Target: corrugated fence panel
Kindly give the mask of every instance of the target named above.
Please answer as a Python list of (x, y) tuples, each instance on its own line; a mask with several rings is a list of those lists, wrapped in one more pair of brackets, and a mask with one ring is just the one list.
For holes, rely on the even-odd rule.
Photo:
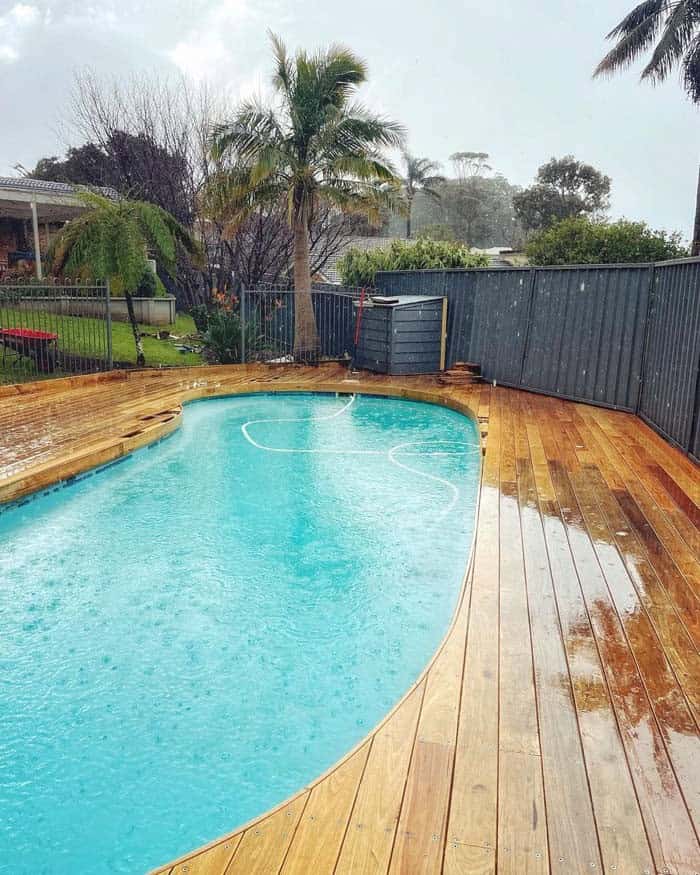
[[(559, 396), (637, 412), (658, 431), (700, 460), (700, 434), (698, 406), (700, 401), (700, 258), (676, 262), (653, 265), (620, 265), (558, 268), (413, 271), (378, 274), (377, 286), (385, 293), (443, 295), (448, 297), (447, 365), (462, 359), (480, 364), (485, 379)], [(655, 291), (650, 301), (652, 277)]]
[(637, 407), (642, 377), (641, 373), (651, 269), (644, 266), (541, 269), (536, 270), (528, 340), (521, 386), (525, 388), (633, 411)]
[(696, 260), (674, 264), (658, 265), (655, 270), (654, 291), (645, 362), (645, 384), (642, 395), (640, 414), (663, 434), (696, 456), (700, 456), (700, 438), (692, 433), (694, 421), (697, 417), (698, 391), (698, 369), (700, 357), (700, 264)]
[(471, 329), (473, 322), (476, 290), (478, 279), (477, 274), (473, 271), (458, 271), (452, 270), (444, 272), (444, 284), (442, 294), (448, 298), (447, 311), (447, 327), (446, 366), (451, 367), (456, 361), (470, 361)]
[(482, 269), (471, 272), (475, 282), (474, 300), (469, 343), (466, 359), (481, 365), (484, 378), (515, 386), (519, 385), (521, 366), (525, 342), (531, 287), (531, 272), (526, 269), (501, 269), (487, 270)]
[[(390, 293), (396, 295), (404, 294), (409, 295), (444, 296), (445, 275), (449, 271), (441, 270), (422, 270), (420, 271), (398, 271), (378, 273), (375, 280), (377, 289), (385, 293)], [(465, 271), (457, 272), (464, 275)]]

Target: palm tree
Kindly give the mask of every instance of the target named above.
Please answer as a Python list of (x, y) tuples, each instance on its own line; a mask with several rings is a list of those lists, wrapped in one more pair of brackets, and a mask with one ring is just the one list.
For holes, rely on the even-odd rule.
[(138, 366), (145, 366), (145, 357), (134, 311), (132, 296), (137, 289), (146, 270), (150, 269), (147, 259), (149, 250), (153, 252), (159, 264), (173, 277), (175, 271), (178, 246), (182, 246), (197, 264), (201, 259), (200, 248), (190, 235), (168, 212), (153, 204), (141, 201), (122, 199), (113, 199), (85, 191), (78, 194), (88, 208), (82, 215), (66, 224), (52, 244), (50, 261), (53, 274), (109, 279), (111, 288), (118, 294), (124, 294), (134, 338)]
[[(639, 4), (608, 34), (607, 39), (616, 40), (616, 44), (601, 61), (594, 72), (595, 76), (608, 75), (627, 68), (645, 53), (651, 52), (651, 57), (642, 69), (641, 79), (656, 83), (664, 81), (676, 67), (680, 68), (683, 86), (693, 103), (700, 103), (700, 7), (697, 0), (646, 0)], [(691, 254), (700, 255), (700, 180), (699, 176), (692, 248)]]
[(418, 191), (422, 191), (434, 200), (440, 200), (440, 195), (436, 188), (446, 179), (437, 173), (440, 165), (425, 158), (414, 157), (404, 150), (403, 155), (406, 174), (403, 181), (406, 206), (406, 237), (411, 238), (411, 217), (413, 202)]
[(224, 206), (230, 226), (241, 222), (259, 206), (284, 200), (293, 234), (293, 266), (295, 297), (295, 328), (294, 351), (296, 358), (316, 358), (319, 346), (311, 295), (309, 228), (321, 201), (344, 212), (358, 212), (379, 219), (378, 204), (398, 183), (392, 167), (381, 155), (382, 148), (400, 146), (404, 132), (398, 124), (373, 114), (353, 100), (356, 90), (367, 78), (366, 64), (348, 49), (337, 45), (311, 55), (301, 50), (291, 59), (283, 43), (270, 33), (276, 67), (272, 82), (277, 99), (276, 106), (266, 106), (257, 100), (243, 102), (232, 119), (212, 131), (212, 154), (217, 161), (229, 162), (209, 190), (220, 207)]

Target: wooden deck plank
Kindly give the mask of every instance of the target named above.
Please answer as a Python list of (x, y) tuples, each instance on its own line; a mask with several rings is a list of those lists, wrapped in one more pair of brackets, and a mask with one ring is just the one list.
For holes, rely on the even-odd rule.
[(416, 739), (409, 768), (405, 792), (389, 872), (393, 875), (408, 872), (424, 875), (441, 872), (451, 791), (464, 656), (464, 641), (466, 634), (467, 612), (462, 608), (459, 612), (457, 621), (440, 653), (428, 672)]
[[(499, 604), (499, 506), (500, 424), (495, 416), (490, 422), (482, 473), (482, 481), (468, 606), (466, 644), (453, 780), (453, 787), (458, 789), (452, 795), (443, 868), (446, 875), (485, 875), (496, 870), (498, 776), (498, 636), (494, 633), (498, 626)], [(490, 408), (484, 391), (480, 399), (479, 416), (488, 417)]]
[(360, 872), (370, 875), (384, 875), (388, 869), (412, 752), (425, 685), (423, 681), (405, 700), (372, 739), (372, 746), (342, 846), (335, 871), (336, 875), (350, 875)]
[[(654, 868), (634, 787), (621, 741), (601, 662), (570, 550), (564, 524), (558, 512), (558, 503), (551, 498), (555, 493), (547, 470), (547, 483), (537, 483), (537, 493), (550, 571), (579, 724), (599, 843), (605, 872), (615, 871), (631, 875)], [(542, 446), (536, 419), (525, 397), (521, 401), (527, 418), (530, 449)]]
[(346, 832), (349, 818), (365, 766), (371, 742), (367, 742), (352, 756), (342, 764), (325, 780), (312, 789), (302, 817), (290, 846), (285, 863), (281, 869), (282, 875), (306, 875), (311, 872), (321, 875), (331, 875), (335, 868), (341, 844)]
[(390, 378), (369, 374), (350, 375), (338, 364), (310, 370), (259, 365), (121, 373), (0, 390), (0, 497), (13, 475), (27, 491), (53, 478), (77, 473), (100, 457), (115, 458), (179, 423), (178, 408), (187, 399), (246, 391), (367, 391), (442, 403), (473, 411), (486, 442), (473, 559), (454, 625), (439, 654), (411, 692), (354, 753), (287, 803), (210, 845), (158, 870), (162, 875), (256, 873), (480, 875), (599, 871), (624, 875), (700, 873), (700, 774), (698, 719), (700, 711), (700, 477), (696, 467), (633, 416), (489, 386), (442, 387), (431, 377)]
[(617, 717), (629, 760), (648, 836), (657, 867), (661, 869), (683, 863), (689, 871), (700, 863), (698, 842), (642, 681), (605, 582), (567, 474), (560, 462), (552, 460), (550, 467), (578, 576), (582, 584), (587, 608), (605, 669)]
[(499, 739), (498, 834), (497, 854), (500, 873), (543, 873), (550, 872), (540, 740), (534, 680), (533, 659), (518, 500), (513, 417), (507, 398), (500, 389), (497, 404), (501, 427), (500, 499), (499, 634)]
[(224, 871), (228, 875), (271, 875), (278, 872), (284, 861), (310, 794), (306, 792), (290, 803), (245, 831), (230, 863)]
[(241, 840), (242, 835), (238, 835), (222, 841), (173, 867), (169, 875), (219, 875), (226, 870)]
[(582, 873), (601, 868), (599, 845), (573, 694), (540, 515), (534, 477), (530, 461), (526, 427), (516, 396), (510, 399), (515, 408), (517, 483), (535, 677), (547, 816), (547, 827), (552, 872)]

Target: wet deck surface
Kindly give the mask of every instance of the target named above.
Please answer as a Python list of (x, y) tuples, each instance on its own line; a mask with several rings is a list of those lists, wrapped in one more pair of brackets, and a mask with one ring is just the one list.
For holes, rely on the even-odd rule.
[(213, 874), (448, 873), (452, 875), (548, 873), (700, 873), (700, 736), (697, 729), (700, 710), (700, 470), (633, 416), (490, 386), (440, 388), (432, 378), (391, 379), (367, 375), (348, 383), (345, 370), (329, 366), (316, 369), (213, 369), (137, 374), (105, 381), (58, 383), (37, 393), (0, 392), (0, 500), (12, 499), (131, 449), (178, 425), (181, 400), (202, 395), (272, 389), (366, 391), (407, 394), (472, 408), (487, 433), (474, 558), (450, 634), (423, 677), (381, 725), (329, 773), (266, 816), (158, 872)]

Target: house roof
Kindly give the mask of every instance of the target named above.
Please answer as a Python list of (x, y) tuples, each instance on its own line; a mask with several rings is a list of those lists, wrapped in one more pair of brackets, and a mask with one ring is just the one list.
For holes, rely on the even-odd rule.
[(325, 281), (335, 284), (340, 284), (340, 278), (337, 266), (338, 261), (350, 249), (358, 249), (365, 251), (389, 247), (395, 240), (404, 240), (407, 238), (391, 237), (362, 237), (358, 236), (349, 238), (340, 249), (329, 257), (321, 273)]
[[(32, 202), (36, 203), (39, 220), (43, 222), (66, 221), (85, 211), (85, 206), (76, 195), (79, 187), (67, 183), (39, 180), (26, 177), (0, 177), (0, 218), (26, 219), (31, 215), (30, 206)], [(104, 187), (95, 189), (107, 197), (116, 198), (119, 194), (112, 188)]]

